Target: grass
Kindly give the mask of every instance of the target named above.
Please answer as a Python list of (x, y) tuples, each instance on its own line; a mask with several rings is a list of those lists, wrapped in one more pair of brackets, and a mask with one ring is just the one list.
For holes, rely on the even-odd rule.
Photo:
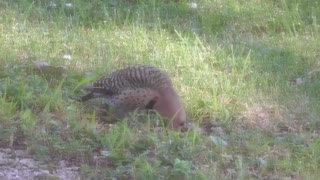
[[(80, 166), (84, 177), (94, 179), (106, 179), (110, 178), (125, 179), (251, 179), (271, 178), (280, 179), (290, 177), (315, 180), (319, 175), (320, 145), (319, 139), (320, 99), (320, 88), (319, 73), (315, 73), (312, 78), (308, 78), (308, 72), (320, 68), (318, 47), (320, 42), (319, 29), (320, 7), (318, 1), (307, 1), (303, 2), (291, 0), (274, 1), (238, 0), (198, 0), (196, 9), (191, 7), (191, 1), (125, 0), (118, 1), (108, 0), (96, 0), (89, 3), (81, 0), (63, 1), (45, 1), (18, 0), (0, 2), (1, 21), (0, 28), (0, 104), (0, 143), (2, 147), (25, 148), (36, 158), (46, 162), (59, 159), (65, 159)], [(190, 121), (196, 124), (196, 130), (182, 134), (168, 130), (161, 126), (154, 127), (157, 117), (133, 116), (111, 125), (102, 124), (99, 116), (90, 105), (73, 102), (70, 97), (76, 96), (82, 86), (97, 78), (129, 64), (149, 64), (159, 67), (169, 74), (186, 107)], [(67, 68), (67, 76), (45, 75), (35, 71), (33, 62), (42, 60), (56, 67), (61, 66)], [(302, 83), (297, 85), (288, 83), (300, 77), (305, 77)], [(63, 58), (66, 54), (72, 58)], [(65, 3), (71, 3), (71, 8)]]

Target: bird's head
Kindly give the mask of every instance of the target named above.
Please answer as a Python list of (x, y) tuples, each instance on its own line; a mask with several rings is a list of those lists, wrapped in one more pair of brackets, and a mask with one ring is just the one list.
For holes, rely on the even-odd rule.
[(162, 116), (171, 120), (170, 121), (169, 127), (175, 130), (179, 130), (183, 128), (185, 125), (187, 121), (187, 117), (185, 109), (181, 101), (179, 96), (177, 94), (173, 89), (169, 89), (162, 91), (160, 94), (160, 96), (155, 104), (153, 109), (159, 113)]
[(185, 127), (185, 126), (187, 122), (187, 118), (185, 110), (183, 106), (181, 106), (177, 111), (172, 118), (171, 122), (170, 123), (170, 127), (175, 130), (180, 130)]

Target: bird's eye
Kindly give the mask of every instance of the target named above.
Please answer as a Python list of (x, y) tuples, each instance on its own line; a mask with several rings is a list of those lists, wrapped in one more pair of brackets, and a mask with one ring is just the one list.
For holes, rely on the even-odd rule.
[(180, 126), (184, 126), (185, 122), (181, 122), (180, 125)]

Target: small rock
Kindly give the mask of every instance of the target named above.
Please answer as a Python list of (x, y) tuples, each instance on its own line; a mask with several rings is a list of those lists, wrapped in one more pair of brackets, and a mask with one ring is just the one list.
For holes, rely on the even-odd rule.
[(193, 9), (197, 9), (198, 7), (197, 3), (193, 2), (190, 3), (190, 8)]
[(64, 56), (63, 54), (63, 59), (66, 60), (71, 60), (72, 58), (73, 57), (69, 54), (65, 54)]
[(71, 3), (66, 3), (65, 6), (69, 8), (72, 8), (73, 6), (73, 4)]

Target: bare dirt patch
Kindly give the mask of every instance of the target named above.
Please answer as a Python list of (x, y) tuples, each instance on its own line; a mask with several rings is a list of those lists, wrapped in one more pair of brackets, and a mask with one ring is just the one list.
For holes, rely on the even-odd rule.
[(46, 164), (42, 162), (32, 159), (28, 154), (26, 150), (18, 150), (4, 149), (0, 149), (0, 180), (20, 180), (49, 179), (66, 180), (71, 179), (76, 180), (81, 178), (79, 170), (81, 168), (74, 166), (68, 166), (66, 161), (60, 161), (56, 164), (52, 165), (53, 164)]

